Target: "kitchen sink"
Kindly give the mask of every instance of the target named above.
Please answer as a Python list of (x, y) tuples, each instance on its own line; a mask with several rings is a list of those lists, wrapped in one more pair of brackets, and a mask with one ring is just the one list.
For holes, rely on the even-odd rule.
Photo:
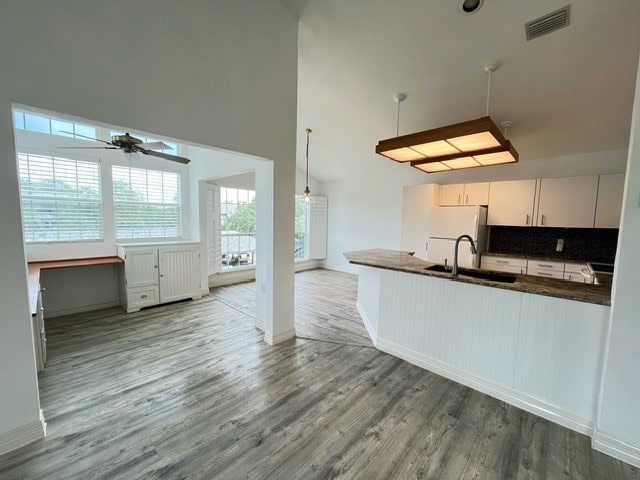
[[(514, 283), (519, 275), (516, 274), (472, 269), (458, 268), (458, 275), (464, 277), (468, 277), (502, 283)], [(446, 273), (451, 273), (451, 268), (446, 268), (442, 265), (433, 265), (424, 269), (428, 271)]]

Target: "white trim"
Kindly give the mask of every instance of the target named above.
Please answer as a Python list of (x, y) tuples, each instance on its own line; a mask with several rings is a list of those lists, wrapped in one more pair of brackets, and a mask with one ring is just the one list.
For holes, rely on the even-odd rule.
[(47, 318), (52, 318), (72, 314), (88, 312), (92, 311), (120, 306), (121, 304), (119, 300), (115, 301), (98, 304), (90, 305), (68, 309), (53, 311), (47, 310), (46, 313)]
[(275, 335), (271, 332), (265, 332), (264, 337), (265, 342), (272, 346), (287, 340), (291, 338), (296, 338), (296, 332), (294, 328), (289, 330), (285, 331)]
[(385, 352), (403, 359), (411, 363), (498, 399), (582, 434), (592, 435), (595, 425), (594, 421), (539, 399), (499, 385), (461, 370), (452, 367), (431, 357), (379, 338), (376, 344), (377, 348)]
[(0, 433), (0, 455), (4, 454), (11, 451), (29, 444), (46, 436), (46, 424), (42, 410), (40, 408), (40, 417), (39, 419), (4, 433)]
[(592, 438), (592, 448), (598, 451), (602, 452), (636, 467), (640, 468), (640, 448), (636, 446), (629, 444), (599, 430), (596, 428)]
[(332, 265), (325, 262), (323, 269), (324, 268), (330, 270), (357, 275), (358, 275), (359, 271), (358, 266), (349, 264), (349, 266)]
[(373, 345), (377, 347), (378, 337), (377, 333), (373, 327), (364, 309), (358, 300), (356, 304), (359, 313), (363, 321), (365, 327), (373, 344)]

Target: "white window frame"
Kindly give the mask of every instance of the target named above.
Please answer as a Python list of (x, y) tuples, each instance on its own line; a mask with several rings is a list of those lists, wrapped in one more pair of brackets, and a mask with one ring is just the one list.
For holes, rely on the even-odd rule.
[[(110, 197), (110, 205), (112, 209), (111, 218), (114, 239), (118, 243), (143, 243), (163, 241), (179, 241), (184, 240), (190, 231), (189, 218), (189, 187), (188, 174), (186, 166), (181, 164), (159, 166), (157, 162), (137, 155), (131, 162), (127, 161), (124, 157), (122, 161), (113, 161), (109, 163)], [(162, 237), (118, 237), (117, 232), (115, 214), (115, 200), (113, 196), (113, 182), (112, 167), (114, 166), (157, 171), (178, 174), (180, 179), (180, 191), (181, 201), (180, 205), (182, 229), (180, 236)]]
[[(100, 200), (95, 202), (98, 205), (101, 212), (101, 230), (99, 238), (76, 238), (49, 240), (30, 240), (24, 237), (25, 245), (35, 247), (41, 246), (45, 248), (48, 246), (53, 246), (61, 244), (76, 243), (103, 243), (107, 234), (107, 225), (105, 225), (105, 200), (104, 191), (105, 187), (104, 178), (104, 169), (99, 159), (92, 157), (85, 157), (81, 155), (73, 154), (69, 155), (65, 153), (53, 152), (50, 150), (42, 150), (34, 148), (27, 148), (19, 147), (16, 152), (16, 160), (19, 168), (19, 155), (22, 154), (47, 157), (52, 158), (59, 158), (76, 162), (81, 162), (97, 164), (98, 168), (99, 182), (99, 186), (101, 195)], [(23, 201), (23, 193), (21, 190), (20, 194), (21, 204)], [(21, 219), (24, 223), (24, 214)]]

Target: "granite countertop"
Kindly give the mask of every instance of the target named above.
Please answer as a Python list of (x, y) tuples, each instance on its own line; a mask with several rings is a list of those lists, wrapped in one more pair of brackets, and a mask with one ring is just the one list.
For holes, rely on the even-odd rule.
[(425, 270), (425, 268), (434, 264), (413, 256), (411, 252), (380, 249), (372, 249), (360, 251), (348, 252), (344, 253), (349, 263), (429, 276), (438, 277), (444, 280), (475, 284), (485, 286), (561, 298), (583, 302), (604, 305), (610, 305), (611, 293), (611, 285), (597, 285), (577, 283), (556, 279), (539, 277), (522, 274), (517, 275), (516, 283), (504, 283), (464, 276), (452, 277), (451, 274)]

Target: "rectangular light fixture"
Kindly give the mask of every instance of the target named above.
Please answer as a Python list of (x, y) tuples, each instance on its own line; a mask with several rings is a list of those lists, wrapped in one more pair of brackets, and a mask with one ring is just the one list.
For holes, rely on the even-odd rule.
[(513, 163), (518, 161), (518, 154), (488, 115), (478, 119), (380, 141), (376, 147), (376, 153), (401, 163), (410, 162), (412, 166), (428, 172), (444, 171), (507, 163)]
[(518, 161), (518, 154), (508, 140), (505, 140), (505, 144), (500, 146), (478, 151), (462, 154), (465, 156), (455, 155), (451, 155), (443, 157), (418, 160), (410, 162), (411, 166), (429, 173), (470, 168), (503, 164), (514, 163)]

